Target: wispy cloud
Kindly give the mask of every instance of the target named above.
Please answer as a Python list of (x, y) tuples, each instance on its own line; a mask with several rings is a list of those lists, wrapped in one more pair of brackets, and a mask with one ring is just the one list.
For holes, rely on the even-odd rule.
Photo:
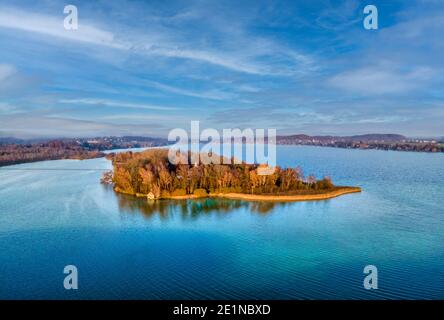
[(111, 32), (103, 30), (85, 22), (80, 23), (78, 30), (65, 30), (63, 23), (64, 16), (57, 17), (46, 15), (33, 13), (28, 11), (22, 11), (14, 9), (1, 7), (0, 10), (0, 27), (25, 31), (58, 38), (64, 40), (81, 42), (110, 47), (118, 49), (123, 49), (127, 48), (124, 44), (115, 41), (114, 36)]
[(234, 98), (235, 96), (231, 93), (224, 92), (220, 90), (214, 90), (202, 92), (198, 92), (193, 90), (185, 89), (153, 81), (146, 81), (145, 83), (149, 86), (160, 90), (175, 94), (180, 95), (198, 98), (216, 100), (225, 100)]
[(4, 98), (14, 96), (18, 91), (22, 98), (27, 93), (34, 89), (35, 85), (40, 81), (35, 77), (24, 74), (18, 70), (14, 65), (8, 64), (0, 64), (0, 97)]
[(58, 101), (63, 104), (80, 105), (85, 105), (102, 106), (111, 107), (126, 108), (136, 109), (159, 110), (175, 110), (178, 108), (167, 106), (163, 106), (144, 104), (128, 102), (100, 99), (86, 98), (81, 99), (62, 99)]
[[(367, 31), (362, 26), (362, 3), (358, 0), (345, 0), (241, 2), (232, 1), (208, 2), (198, 0), (158, 2), (125, 0), (114, 2), (75, 1), (79, 11), (79, 30), (73, 31), (63, 29), (63, 0), (54, 0), (35, 3), (25, 0), (20, 7), (12, 0), (3, 0), (0, 6), (0, 72), (1, 124), (8, 121), (4, 115), (18, 110), (28, 115), (27, 125), (42, 128), (40, 124), (29, 119), (55, 118), (41, 122), (63, 131), (64, 120), (87, 127), (82, 121), (91, 120), (98, 132), (112, 131), (110, 123), (123, 132), (119, 125), (156, 123), (168, 128), (190, 118), (207, 121), (212, 125), (277, 127), (314, 133), (329, 132), (352, 134), (363, 131), (384, 132), (384, 127), (408, 135), (413, 132), (442, 134), (443, 115), (436, 106), (442, 106), (444, 78), (443, 50), (444, 8), (442, 1), (421, 0), (384, 2), (379, 0), (374, 1), (380, 10), (380, 30)], [(17, 131), (27, 129), (19, 125)]]
[(167, 48), (168, 47), (144, 47), (143, 53), (164, 56), (164, 57), (179, 58), (195, 60), (219, 66), (236, 71), (253, 74), (261, 75), (271, 73), (264, 68), (260, 66), (249, 63), (245, 63), (238, 58), (233, 60), (229, 55), (221, 55), (207, 51), (199, 50)]
[(386, 94), (405, 93), (418, 88), (424, 85), (426, 81), (432, 78), (434, 71), (426, 67), (417, 67), (413, 70), (408, 71), (398, 70), (391, 70), (377, 66), (374, 66), (345, 72), (335, 76), (328, 80), (328, 83), (334, 87), (347, 91), (363, 95)]
[(3, 114), (8, 114), (19, 113), (20, 111), (14, 106), (10, 104), (6, 103), (1, 103), (0, 101), (0, 115)]
[(6, 64), (0, 64), (0, 83), (4, 82), (5, 81), (17, 72), (14, 66)]
[[(0, 7), (0, 27), (53, 37), (60, 40), (71, 41), (107, 47), (148, 56), (157, 56), (168, 58), (185, 59), (217, 66), (238, 72), (256, 75), (286, 75), (288, 71), (284, 72), (274, 67), (255, 60), (265, 53), (261, 51), (255, 52), (260, 47), (254, 46), (253, 51), (240, 47), (235, 50), (217, 50), (206, 48), (201, 45), (195, 46), (184, 39), (178, 39), (172, 40), (174, 32), (167, 29), (158, 29), (157, 33), (151, 39), (143, 35), (139, 30), (135, 29), (131, 38), (124, 36), (129, 31), (124, 28), (121, 34), (107, 30), (90, 22), (81, 20), (78, 30), (65, 30), (63, 26), (63, 15), (55, 16), (34, 13), (27, 11), (23, 11), (7, 7)], [(299, 69), (310, 61), (309, 57), (288, 48), (282, 48), (267, 40), (266, 45), (267, 51), (283, 52), (299, 64)]]
[(349, 28), (353, 25), (362, 22), (362, 13), (357, 10), (361, 8), (360, 3), (356, 0), (346, 0), (342, 2), (335, 2), (334, 1), (335, 5), (330, 4), (326, 5), (326, 7), (319, 15), (316, 20), (317, 25), (328, 30), (339, 31)]
[(133, 124), (119, 124), (88, 120), (57, 117), (32, 116), (22, 115), (19, 116), (12, 115), (8, 116), (1, 116), (4, 121), (0, 130), (0, 135), (6, 136), (13, 135), (20, 138), (28, 138), (37, 136), (50, 137), (89, 137), (98, 135), (102, 136), (111, 135), (145, 135), (158, 136), (165, 130), (164, 126), (155, 121), (137, 125)]

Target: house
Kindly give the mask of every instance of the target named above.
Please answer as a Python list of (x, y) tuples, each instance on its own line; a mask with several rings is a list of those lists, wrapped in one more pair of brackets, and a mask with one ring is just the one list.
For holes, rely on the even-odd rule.
[(257, 174), (260, 175), (272, 175), (275, 171), (275, 167), (271, 167), (266, 164), (260, 164), (258, 168), (257, 169)]

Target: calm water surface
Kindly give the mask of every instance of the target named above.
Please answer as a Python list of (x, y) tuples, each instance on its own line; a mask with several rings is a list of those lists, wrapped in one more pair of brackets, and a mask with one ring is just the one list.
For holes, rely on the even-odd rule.
[[(296, 299), (400, 299), (444, 299), (444, 154), (435, 154), (353, 150), (292, 146), (279, 146), (278, 163), (283, 166), (301, 166), (305, 174), (330, 175), (336, 184), (362, 186), (363, 192), (325, 201), (274, 204), (212, 199), (195, 201), (160, 201), (152, 205), (143, 200), (117, 195), (108, 187), (100, 185), (101, 170), (110, 168), (109, 160), (101, 159), (80, 161), (70, 160), (50, 161), (12, 166), (0, 169), (0, 299), (26, 298), (75, 299), (82, 298), (217, 299)], [(368, 291), (363, 288), (363, 267), (370, 264), (377, 265), (379, 272), (379, 290)], [(79, 291), (63, 289), (63, 267), (69, 264), (77, 265), (79, 272)]]

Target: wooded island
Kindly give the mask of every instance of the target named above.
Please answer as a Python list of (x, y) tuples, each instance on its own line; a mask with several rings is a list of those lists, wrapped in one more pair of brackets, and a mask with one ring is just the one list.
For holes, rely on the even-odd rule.
[(361, 188), (335, 186), (328, 177), (318, 180), (312, 175), (305, 178), (300, 168), (285, 168), (275, 167), (273, 174), (260, 174), (266, 171), (266, 167), (254, 164), (193, 164), (181, 163), (174, 165), (168, 162), (168, 149), (152, 149), (141, 152), (127, 152), (114, 154), (109, 156), (113, 164), (113, 172), (102, 180), (107, 181), (112, 181), (116, 192), (154, 199), (183, 199), (213, 196), (234, 198), (250, 200), (288, 201), (329, 199), (347, 193), (360, 192)]

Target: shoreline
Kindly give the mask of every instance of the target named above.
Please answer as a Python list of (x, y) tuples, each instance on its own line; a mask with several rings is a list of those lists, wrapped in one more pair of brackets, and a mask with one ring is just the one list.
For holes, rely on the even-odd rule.
[(341, 196), (342, 195), (353, 193), (358, 193), (362, 191), (362, 189), (358, 187), (340, 187), (340, 189), (335, 190), (324, 193), (315, 194), (299, 195), (262, 195), (248, 194), (238, 193), (216, 194), (210, 194), (209, 197), (217, 197), (233, 199), (237, 199), (251, 201), (262, 201), (285, 202), (308, 201), (314, 201), (325, 200)]
[[(168, 196), (159, 198), (155, 200), (183, 200), (205, 198), (222, 198), (235, 199), (249, 201), (260, 201), (283, 202), (312, 201), (328, 200), (329, 199), (338, 197), (346, 194), (357, 193), (362, 191), (361, 187), (356, 187), (342, 186), (344, 187), (339, 187), (335, 190), (323, 193), (299, 195), (260, 195), (256, 194), (234, 193), (212, 193), (200, 196), (192, 194), (180, 196)], [(147, 194), (134, 194), (126, 192), (113, 188), (115, 192), (135, 196), (141, 198), (146, 198)]]

